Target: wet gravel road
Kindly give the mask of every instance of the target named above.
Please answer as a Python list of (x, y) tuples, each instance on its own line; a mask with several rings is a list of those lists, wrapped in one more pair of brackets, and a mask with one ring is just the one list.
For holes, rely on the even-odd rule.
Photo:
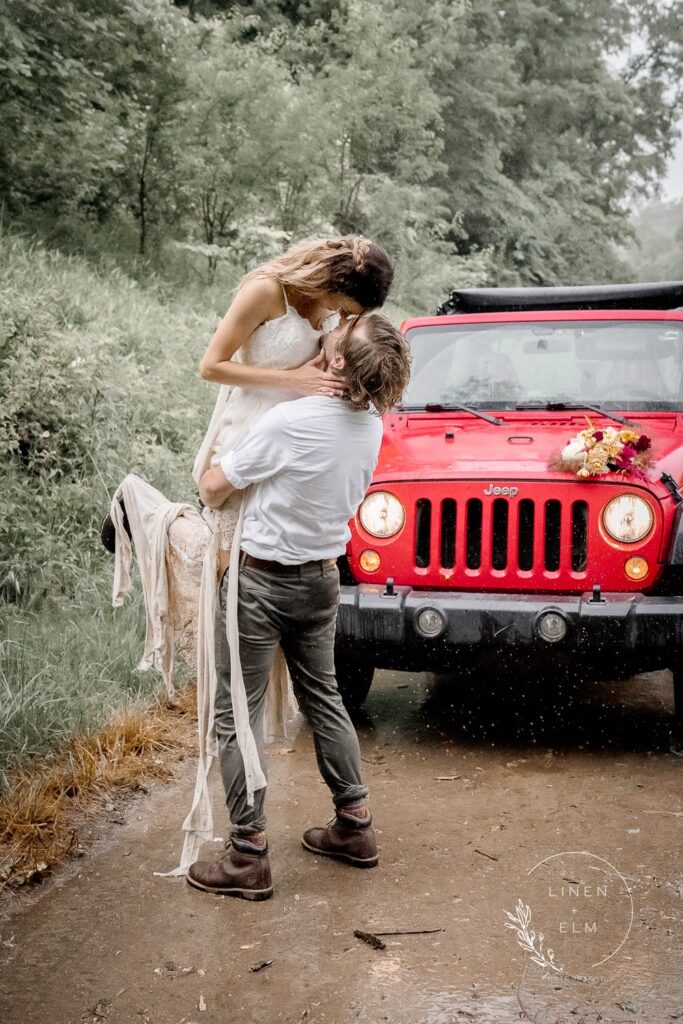
[[(91, 852), (31, 895), (0, 906), (0, 1021), (4, 1024), (191, 1024), (294, 1024), (504, 1022), (683, 1022), (683, 760), (669, 753), (670, 679), (666, 673), (639, 677), (627, 683), (553, 687), (482, 679), (467, 681), (379, 672), (358, 726), (380, 850), (380, 866), (364, 871), (308, 854), (299, 844), (303, 828), (329, 819), (328, 794), (317, 773), (310, 733), (295, 715), (287, 742), (272, 745), (269, 757), (269, 835), (276, 895), (262, 904), (209, 896), (190, 889), (183, 880), (154, 877), (175, 865), (180, 846), (179, 827), (193, 787), (193, 765), (181, 765), (177, 784), (159, 786), (127, 805), (125, 825), (112, 825)], [(379, 950), (353, 935), (354, 931), (420, 933), (384, 935)], [(215, 788), (216, 819), (221, 820), (222, 794)]]

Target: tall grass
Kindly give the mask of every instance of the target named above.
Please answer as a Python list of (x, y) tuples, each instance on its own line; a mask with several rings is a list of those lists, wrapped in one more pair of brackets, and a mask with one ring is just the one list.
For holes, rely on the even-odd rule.
[(6, 783), (10, 770), (32, 757), (44, 755), (65, 745), (73, 736), (89, 734), (109, 721), (117, 709), (134, 707), (160, 694), (158, 675), (152, 671), (141, 673), (136, 670), (144, 638), (144, 614), (139, 596), (121, 609), (112, 609), (107, 601), (109, 581), (101, 576), (88, 582), (76, 599), (66, 602), (42, 601), (39, 607), (4, 606), (0, 641), (0, 791)]
[(0, 563), (0, 789), (12, 768), (30, 757), (59, 749), (74, 735), (92, 731), (110, 719), (114, 710), (160, 693), (157, 674), (136, 672), (144, 638), (144, 618), (139, 597), (120, 609), (111, 609), (112, 559), (99, 542), (99, 525), (118, 483), (128, 471), (140, 472), (174, 500), (192, 499), (194, 487), (189, 471), (213, 402), (214, 388), (201, 381), (195, 368), (220, 315), (189, 296), (170, 298), (154, 279), (146, 289), (117, 267), (99, 273), (81, 258), (63, 255), (19, 238), (3, 238), (0, 253)]

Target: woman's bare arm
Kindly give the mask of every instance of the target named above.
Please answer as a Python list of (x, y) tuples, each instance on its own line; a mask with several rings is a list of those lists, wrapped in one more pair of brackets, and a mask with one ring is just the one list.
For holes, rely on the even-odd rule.
[(292, 390), (304, 395), (316, 394), (319, 387), (330, 389), (335, 395), (344, 392), (339, 379), (321, 369), (324, 358), (322, 354), (294, 370), (282, 370), (243, 364), (233, 359), (234, 354), (245, 344), (260, 325), (281, 315), (282, 305), (282, 290), (280, 284), (272, 279), (264, 278), (250, 281), (239, 290), (226, 314), (216, 330), (200, 363), (200, 374), (204, 379), (232, 386), (270, 388)]
[(199, 483), (199, 495), (203, 503), (212, 508), (220, 508), (237, 489), (227, 479), (220, 466), (216, 465), (208, 469), (203, 475)]

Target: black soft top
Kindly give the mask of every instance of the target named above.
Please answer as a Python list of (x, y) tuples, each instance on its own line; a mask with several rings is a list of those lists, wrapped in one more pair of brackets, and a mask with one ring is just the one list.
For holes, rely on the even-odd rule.
[(528, 288), (490, 288), (455, 290), (450, 295), (437, 309), (436, 315), (447, 315), (486, 312), (527, 311), (534, 310), (613, 309), (655, 309), (659, 310), (683, 308), (683, 281), (671, 282)]

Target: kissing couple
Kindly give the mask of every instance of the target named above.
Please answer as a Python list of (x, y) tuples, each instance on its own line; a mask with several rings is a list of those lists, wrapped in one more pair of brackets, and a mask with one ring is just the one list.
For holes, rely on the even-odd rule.
[[(318, 767), (332, 795), (335, 816), (327, 827), (307, 829), (302, 844), (312, 853), (339, 858), (357, 867), (375, 867), (379, 858), (362, 774), (359, 742), (335, 681), (334, 642), (339, 590), (337, 558), (346, 552), (349, 525), (371, 481), (382, 439), (381, 415), (400, 401), (408, 380), (410, 359), (406, 338), (380, 312), (393, 278), (393, 266), (383, 247), (361, 236), (301, 242), (246, 275), (200, 362), (200, 375), (221, 385), (209, 428), (193, 467), (203, 508), (201, 529), (208, 530), (198, 595), (197, 654), (199, 761), (193, 804), (183, 826), (186, 836), (179, 869), (195, 889), (249, 899), (266, 899), (273, 894), (265, 819), (264, 716), (275, 704), (283, 718), (289, 686), (312, 730)], [(208, 776), (214, 758), (218, 757), (231, 824), (226, 852), (217, 862), (197, 860), (200, 846), (213, 835)], [(168, 530), (169, 549), (174, 547), (173, 525)]]

